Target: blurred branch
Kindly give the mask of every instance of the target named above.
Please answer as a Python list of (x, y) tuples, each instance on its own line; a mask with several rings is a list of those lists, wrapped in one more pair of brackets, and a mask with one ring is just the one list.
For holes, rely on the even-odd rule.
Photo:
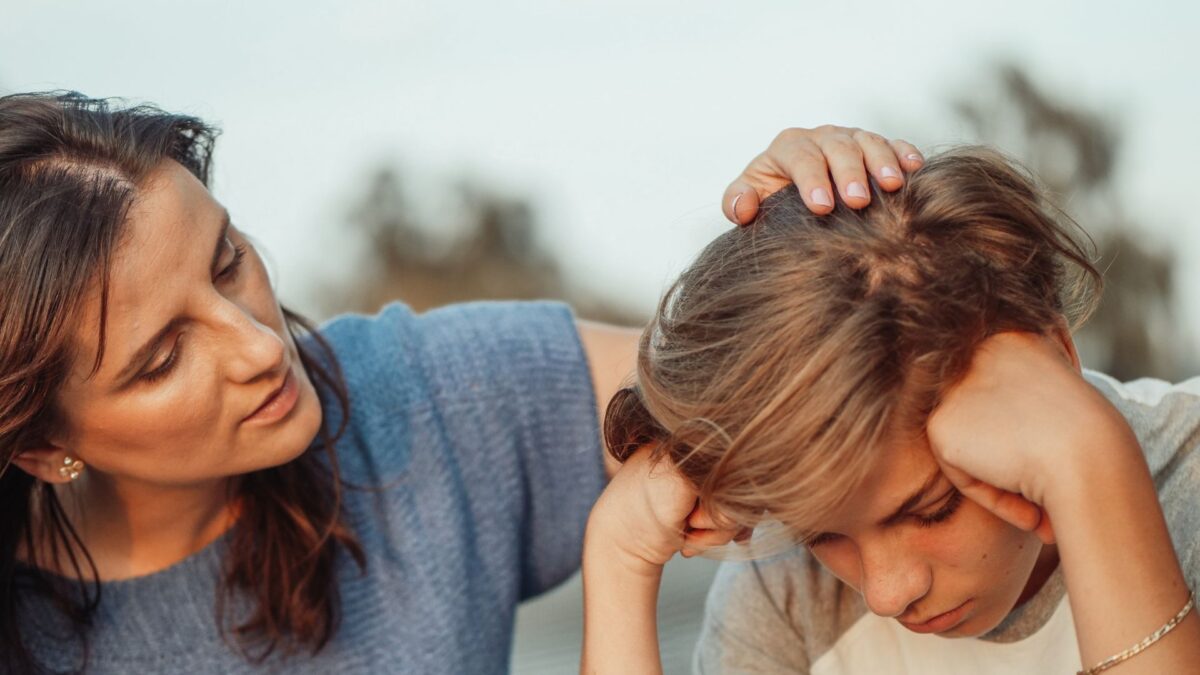
[(973, 131), (979, 141), (996, 145), (1013, 155), (1040, 177), (1061, 205), (1069, 205), (1071, 212), (1094, 238), (1100, 256), (1099, 265), (1105, 273), (1106, 290), (1098, 312), (1077, 337), (1087, 365), (1124, 379), (1147, 376), (1176, 379), (1195, 365), (1188, 362), (1192, 356), (1183, 349), (1188, 339), (1177, 314), (1176, 260), (1138, 224), (1126, 217), (1116, 180), (1122, 135), (1116, 124), (1102, 115), (1038, 87), (1024, 70), (1010, 62), (998, 65), (980, 87), (951, 101), (952, 108)]
[(481, 299), (520, 299), (553, 298), (568, 301), (579, 315), (593, 319), (631, 325), (645, 321), (569, 284), (558, 262), (539, 243), (540, 220), (532, 203), (525, 199), (501, 195), (473, 181), (462, 179), (454, 190), (454, 214), (465, 214), (464, 233), (449, 246), (438, 246), (430, 235), (435, 226), (418, 218), (407, 197), (399, 170), (383, 166), (374, 172), (365, 193), (359, 196), (347, 216), (349, 226), (367, 239), (367, 255), (356, 265), (356, 276), (342, 286), (325, 288), (321, 293), (322, 304), (335, 311), (373, 311), (390, 300), (402, 300), (418, 311), (450, 303)]

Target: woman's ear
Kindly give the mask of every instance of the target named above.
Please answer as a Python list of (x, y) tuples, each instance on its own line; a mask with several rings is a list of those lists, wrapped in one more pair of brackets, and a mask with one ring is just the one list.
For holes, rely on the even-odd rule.
[(1078, 372), (1082, 371), (1081, 362), (1069, 328), (1064, 317), (1060, 316), (1047, 336), (1059, 347), (1064, 357), (1068, 359), (1074, 369)]
[(77, 477), (83, 466), (79, 460), (71, 455), (63, 448), (49, 447), (32, 449), (21, 452), (12, 459), (12, 464), (39, 480), (48, 483), (69, 483)]

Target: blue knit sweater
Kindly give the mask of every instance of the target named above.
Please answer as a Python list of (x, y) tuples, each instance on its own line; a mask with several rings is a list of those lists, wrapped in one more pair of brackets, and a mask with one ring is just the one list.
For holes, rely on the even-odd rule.
[[(342, 619), (332, 641), (316, 656), (275, 657), (254, 667), (220, 638), (214, 610), (224, 538), (170, 568), (148, 576), (103, 584), (101, 605), (90, 635), (89, 673), (442, 673), (506, 673), (516, 604), (563, 581), (578, 568), (585, 520), (604, 481), (592, 384), (572, 316), (564, 306), (550, 303), (480, 303), (446, 308), (418, 316), (396, 304), (374, 317), (342, 316), (323, 327), (343, 367), (351, 395), (349, 426), (337, 450), (346, 480), (382, 490), (345, 492), (348, 520), (365, 548), (369, 566), (364, 576), (345, 554), (338, 562)], [(54, 609), (31, 601), (25, 626), (37, 654), (55, 670), (75, 670), (82, 663), (78, 646), (53, 639)], [(341, 414), (327, 407), (326, 414), (334, 424)]]

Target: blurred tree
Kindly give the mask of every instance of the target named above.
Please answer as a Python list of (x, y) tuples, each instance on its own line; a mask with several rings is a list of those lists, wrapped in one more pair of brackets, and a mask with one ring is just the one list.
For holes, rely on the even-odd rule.
[(502, 196), (468, 180), (462, 180), (454, 191), (456, 205), (448, 210), (464, 220), (461, 235), (448, 246), (431, 235), (433, 224), (421, 221), (408, 201), (399, 172), (390, 166), (377, 169), (348, 215), (350, 224), (367, 238), (367, 257), (356, 266), (357, 274), (343, 286), (324, 289), (322, 303), (334, 311), (373, 311), (390, 300), (402, 300), (418, 311), (455, 302), (480, 299), (520, 299), (553, 298), (568, 301), (581, 317), (636, 326), (647, 318), (624, 311), (570, 283), (555, 260), (538, 242), (539, 223), (534, 206), (524, 199)]
[(1105, 291), (1098, 311), (1077, 337), (1086, 364), (1123, 380), (1144, 376), (1177, 379), (1195, 368), (1187, 334), (1176, 312), (1177, 294), (1174, 257), (1125, 213), (1116, 181), (1121, 135), (1115, 125), (1103, 116), (1038, 88), (1024, 71), (1012, 64), (998, 65), (990, 83), (952, 101), (953, 107), (981, 142), (993, 144), (1017, 158), (1040, 177), (1056, 200), (1093, 236), (1099, 255), (1099, 265), (1105, 276)]
[[(1200, 366), (1187, 346), (1191, 342), (1176, 312), (1177, 292), (1174, 257), (1124, 211), (1116, 181), (1122, 135), (1107, 117), (1038, 88), (1027, 74), (1014, 64), (1002, 64), (979, 86), (952, 101), (953, 108), (980, 142), (994, 144), (1018, 159), (1038, 175), (1054, 197), (1094, 238), (1107, 285), (1098, 311), (1077, 337), (1086, 364), (1122, 379), (1147, 376), (1176, 379)], [(462, 235), (448, 245), (432, 235), (433, 223), (423, 221), (409, 205), (400, 175), (393, 167), (379, 167), (347, 216), (351, 226), (365, 236), (369, 246), (351, 281), (324, 291), (322, 301), (332, 311), (372, 311), (388, 301), (399, 298), (418, 310), (464, 300), (554, 298), (570, 302), (583, 317), (634, 325), (647, 318), (624, 311), (569, 282), (556, 260), (537, 242), (540, 225), (534, 206), (526, 199), (504, 196), (465, 179), (455, 190), (457, 212), (465, 214)]]

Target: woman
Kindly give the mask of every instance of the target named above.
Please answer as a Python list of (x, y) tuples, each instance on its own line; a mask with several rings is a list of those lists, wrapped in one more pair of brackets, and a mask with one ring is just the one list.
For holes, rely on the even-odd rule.
[(1200, 626), (1191, 593), (1200, 577), (1200, 379), (1177, 385), (1145, 380), (1126, 385), (1081, 369), (1070, 334), (1096, 302), (1101, 278), (1073, 231), (1056, 219), (1032, 180), (995, 152), (970, 147), (932, 158), (895, 194), (882, 196), (868, 209), (815, 218), (789, 189), (768, 199), (756, 224), (718, 237), (670, 289), (641, 341), (636, 385), (612, 400), (605, 425), (611, 451), (627, 460), (592, 511), (585, 540), (585, 672), (655, 672), (654, 599), (663, 564), (678, 549), (688, 556), (720, 542), (712, 528), (756, 525), (766, 518), (801, 540), (802, 545), (761, 561), (724, 564), (711, 592), (695, 664), (702, 673), (1042, 673), (1085, 672), (1200, 673)]
[[(415, 672), (505, 672), (515, 605), (559, 582), (577, 568), (585, 516), (604, 482), (595, 400), (608, 400), (633, 357), (634, 341), (625, 330), (576, 323), (564, 306), (548, 303), (500, 303), (454, 307), (417, 317), (398, 304), (373, 317), (342, 317), (307, 335), (299, 317), (281, 308), (254, 247), (206, 188), (215, 130), (194, 118), (61, 93), (0, 97), (0, 468), (0, 666), (7, 672)], [(726, 210), (733, 218), (753, 216), (759, 195), (792, 175), (829, 194), (825, 152), (800, 154), (797, 149), (827, 145), (841, 195), (854, 196), (868, 169), (898, 185), (883, 169), (916, 166), (874, 136), (826, 129), (784, 134), (732, 187)]]

